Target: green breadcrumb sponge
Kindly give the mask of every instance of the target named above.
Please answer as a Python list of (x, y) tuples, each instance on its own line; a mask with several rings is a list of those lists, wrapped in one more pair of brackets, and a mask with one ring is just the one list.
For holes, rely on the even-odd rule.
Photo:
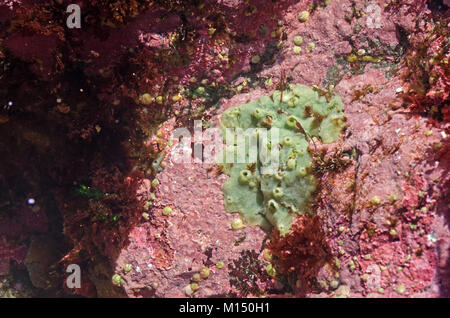
[[(304, 214), (316, 188), (316, 180), (311, 171), (312, 159), (308, 151), (309, 143), (307, 139), (313, 136), (320, 138), (324, 144), (336, 141), (345, 126), (345, 117), (341, 98), (337, 95), (327, 99), (309, 87), (301, 85), (291, 85), (284, 92), (274, 91), (271, 96), (264, 96), (255, 101), (232, 108), (224, 112), (221, 122), (221, 127), (225, 143), (224, 149), (218, 159), (218, 163), (223, 166), (223, 171), (231, 177), (222, 187), (226, 210), (233, 213), (239, 213), (247, 223), (269, 229), (273, 226), (277, 227), (282, 235), (289, 232), (293, 216)], [(261, 154), (252, 162), (251, 158), (256, 158), (251, 154), (252, 137), (259, 136), (262, 127), (268, 129), (267, 141), (268, 153), (273, 146), (279, 148), (279, 162), (277, 171), (265, 173), (263, 168), (269, 165)], [(238, 133), (245, 142), (245, 157), (249, 160), (238, 161), (237, 150), (239, 145), (234, 138), (232, 144), (226, 144), (226, 128), (242, 129), (242, 133)], [(273, 128), (278, 128), (278, 145), (272, 144), (272, 134)], [(233, 163), (227, 163), (227, 155), (234, 159)]]

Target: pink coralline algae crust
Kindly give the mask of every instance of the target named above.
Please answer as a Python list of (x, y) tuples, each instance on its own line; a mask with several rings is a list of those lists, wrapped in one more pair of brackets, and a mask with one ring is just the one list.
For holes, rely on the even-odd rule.
[[(438, 268), (448, 269), (448, 230), (441, 215), (448, 215), (448, 206), (439, 205), (447, 169), (433, 148), (436, 143), (449, 143), (437, 128), (430, 127), (425, 118), (406, 116), (401, 112), (399, 90), (406, 84), (398, 77), (385, 77), (386, 70), (369, 63), (363, 67), (363, 74), (353, 76), (342, 68), (342, 80), (336, 84), (336, 90), (343, 98), (349, 125), (344, 140), (325, 149), (331, 158), (338, 153), (356, 151), (356, 157), (341, 171), (325, 173), (322, 177), (316, 212), (320, 218), (325, 235), (324, 250), (332, 257), (322, 259), (329, 264), (316, 269), (318, 284), (311, 284), (300, 262), (290, 264), (286, 270), (298, 273), (299, 288), (295, 289), (295, 296), (324, 297), (342, 296), (361, 297), (436, 297), (444, 295), (445, 271)], [(144, 222), (131, 232), (130, 244), (121, 253), (116, 263), (116, 272), (123, 273), (124, 264), (132, 264), (133, 270), (123, 276), (125, 280), (124, 291), (128, 296), (186, 297), (185, 288), (191, 281), (193, 275), (205, 266), (211, 267), (211, 277), (199, 283), (200, 289), (194, 293), (199, 297), (227, 294), (230, 290), (229, 279), (226, 268), (217, 270), (214, 264), (221, 259), (226, 265), (244, 249), (261, 250), (264, 236), (261, 230), (248, 227), (239, 231), (232, 231), (229, 226), (233, 216), (224, 212), (220, 188), (224, 180), (198, 165), (174, 165), (168, 156), (165, 171), (157, 175), (159, 182), (154, 203), (149, 209), (150, 221)], [(305, 42), (313, 41), (317, 44), (313, 52), (299, 55), (285, 54), (279, 64), (264, 69), (260, 74), (273, 78), (276, 83), (283, 69), (294, 82), (319, 85), (327, 79), (329, 68), (336, 63), (335, 58), (356, 51), (346, 40), (350, 36), (359, 44), (359, 36), (353, 35), (352, 29), (346, 30), (344, 4), (332, 2), (328, 7), (313, 14), (307, 27), (297, 21), (297, 15), (302, 5), (291, 6), (286, 12), (284, 24), (289, 35), (301, 34)], [(220, 111), (265, 94), (264, 90), (258, 88), (223, 101)], [(399, 40), (393, 25), (383, 12), (383, 23), (392, 25), (391, 31), (373, 30), (371, 36), (379, 36), (385, 43), (397, 45)], [(410, 16), (400, 18), (399, 24), (409, 25), (417, 16)], [(175, 212), (169, 216), (162, 215), (162, 209), (169, 205)], [(342, 287), (334, 290), (330, 283), (337, 272), (338, 285)], [(280, 249), (281, 264), (289, 251)], [(380, 204), (370, 203), (373, 197), (380, 198)], [(335, 52), (327, 50), (327, 46), (336, 48)], [(234, 246), (245, 235), (242, 244)], [(214, 115), (210, 122), (219, 122)], [(334, 259), (340, 260), (337, 269)]]
[(5, 275), (9, 274), (10, 268), (10, 261), (14, 261), (18, 264), (22, 264), (26, 254), (27, 248), (26, 244), (18, 247), (7, 245), (4, 241), (0, 247), (0, 275)]
[[(382, 297), (407, 296), (439, 296), (439, 271), (437, 267), (438, 259), (435, 249), (440, 249), (433, 238), (436, 234), (444, 241), (448, 240), (448, 229), (438, 234), (432, 229), (444, 221), (436, 215), (448, 214), (448, 207), (443, 210), (436, 209), (436, 201), (442, 199), (435, 181), (446, 175), (446, 168), (433, 159), (433, 145), (443, 136), (427, 135), (427, 122), (422, 118), (408, 118), (379, 107), (396, 102), (395, 89), (401, 85), (395, 78), (387, 81), (380, 71), (371, 70), (362, 75), (343, 80), (336, 88), (344, 97), (350, 124), (344, 148), (355, 147), (360, 154), (356, 167), (350, 167), (354, 172), (357, 167), (356, 178), (335, 180), (336, 185), (331, 184), (327, 186), (326, 198), (335, 197), (336, 189), (346, 189), (348, 193), (357, 192), (350, 206), (345, 207), (335, 201), (342, 208), (336, 210), (350, 211), (346, 221), (337, 216), (339, 230), (343, 229), (343, 233), (337, 233), (334, 241), (336, 252), (342, 249), (346, 252), (341, 258), (341, 262), (345, 267), (340, 281), (352, 287), (353, 292), (361, 292), (365, 295)], [(353, 81), (360, 87), (370, 82), (378, 94), (369, 94), (361, 101), (351, 101), (346, 92)], [(369, 275), (375, 272), (381, 275), (379, 283), (370, 285), (365, 280), (375, 278)], [(380, 204), (372, 204), (374, 196), (380, 199)], [(398, 284), (406, 290), (401, 293), (397, 291)], [(438, 261), (446, 263), (446, 256)], [(383, 293), (378, 293), (378, 288), (383, 288)], [(336, 242), (343, 241), (342, 248)], [(353, 271), (347, 269), (353, 264)]]
[[(385, 289), (388, 297), (395, 297), (399, 295), (396, 291), (389, 288), (398, 284), (402, 284), (406, 289), (406, 295), (419, 296), (425, 296), (427, 293), (420, 294), (428, 289), (430, 284), (436, 274), (436, 266), (438, 261), (438, 257), (428, 237), (416, 230), (412, 231), (411, 224), (417, 225), (421, 229), (427, 229), (427, 232), (431, 232), (435, 217), (417, 209), (419, 205), (419, 199), (418, 194), (425, 185), (422, 179), (417, 177), (413, 186), (406, 185), (403, 189), (405, 196), (402, 203), (401, 215), (399, 216), (402, 220), (394, 225), (393, 218), (389, 221), (391, 229), (395, 229), (395, 235), (386, 232), (379, 235), (379, 239), (374, 241), (373, 236), (369, 234), (367, 230), (363, 232), (360, 238), (360, 245), (362, 254), (366, 255), (371, 254), (370, 260), (358, 259), (362, 271), (367, 273), (367, 268), (375, 263), (382, 268), (380, 286)], [(437, 291), (430, 290), (430, 295)]]
[[(55, 37), (43, 35), (29, 36), (24, 36), (17, 34), (14, 35), (4, 41), (4, 46), (14, 55), (27, 62), (32, 63), (31, 70), (33, 72), (42, 75), (42, 78), (47, 79), (51, 73), (47, 71), (54, 66), (54, 62), (53, 57), (55, 53), (55, 49), (58, 43)], [(40, 57), (40, 63), (33, 63), (37, 55)]]
[(450, 118), (449, 113), (448, 100), (450, 89), (450, 80), (448, 68), (448, 60), (450, 56), (448, 49), (448, 40), (449, 32), (448, 25), (450, 18), (447, 11), (440, 11), (435, 9), (436, 21), (431, 20), (431, 15), (430, 11), (425, 11), (423, 20), (418, 23), (417, 27), (411, 35), (409, 39), (409, 47), (407, 52), (403, 61), (404, 65), (402, 75), (407, 83), (404, 93), (404, 98), (413, 112), (421, 114), (428, 114), (433, 120), (441, 116), (440, 120), (434, 122), (436, 126), (441, 122), (448, 123)]
[[(185, 297), (185, 287), (190, 284), (193, 275), (208, 266), (211, 270), (210, 277), (198, 284), (202, 287), (195, 293), (200, 297), (227, 295), (230, 291), (227, 265), (243, 250), (260, 250), (264, 234), (259, 228), (249, 227), (236, 231), (231, 228), (231, 222), (235, 216), (226, 212), (223, 208), (221, 186), (224, 177), (217, 179), (214, 172), (195, 164), (171, 164), (171, 157), (166, 157), (168, 164), (165, 171), (157, 175), (160, 184), (157, 189), (155, 202), (149, 210), (150, 221), (142, 220), (142, 224), (135, 228), (130, 234), (130, 243), (121, 253), (116, 263), (116, 272), (122, 272), (125, 264), (133, 264), (133, 271), (123, 276), (126, 282), (124, 286), (127, 295), (138, 297), (153, 295), (160, 297)], [(174, 212), (167, 216), (162, 214), (162, 209), (169, 205)], [(220, 270), (215, 264), (220, 261), (225, 264)]]
[(44, 233), (48, 231), (48, 221), (45, 212), (38, 207), (25, 206), (21, 208), (19, 212), (13, 218), (5, 216), (0, 216), (0, 275), (5, 275), (9, 273), (10, 265), (11, 261), (13, 261), (18, 265), (22, 265), (27, 251), (26, 240), (30, 235)]

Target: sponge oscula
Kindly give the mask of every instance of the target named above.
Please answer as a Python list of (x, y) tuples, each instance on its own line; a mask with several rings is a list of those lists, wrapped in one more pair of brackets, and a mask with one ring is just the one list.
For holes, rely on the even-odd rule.
[[(283, 235), (289, 232), (292, 219), (295, 215), (303, 215), (307, 210), (307, 206), (316, 187), (316, 180), (311, 171), (312, 160), (308, 150), (309, 145), (308, 138), (319, 137), (324, 144), (336, 141), (344, 127), (346, 119), (343, 110), (343, 105), (340, 97), (336, 95), (328, 100), (309, 87), (301, 85), (291, 85), (284, 92), (274, 91), (271, 96), (264, 96), (255, 101), (232, 108), (224, 112), (221, 122), (221, 128), (225, 142), (224, 149), (218, 158), (218, 163), (223, 166), (223, 171), (231, 177), (223, 186), (224, 200), (227, 211), (240, 214), (245, 221), (251, 225), (258, 225), (268, 230), (274, 225)], [(277, 150), (277, 158), (269, 157), (273, 150)], [(235, 131), (230, 139), (230, 129)]]

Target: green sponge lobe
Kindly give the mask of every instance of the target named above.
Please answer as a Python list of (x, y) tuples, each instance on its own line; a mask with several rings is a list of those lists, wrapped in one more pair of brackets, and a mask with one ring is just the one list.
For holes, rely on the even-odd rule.
[[(226, 129), (230, 128), (240, 132), (241, 138), (245, 142), (244, 147), (239, 146), (236, 138), (227, 144), (223, 153), (219, 158), (224, 171), (230, 177), (222, 188), (226, 210), (232, 213), (239, 213), (245, 221), (251, 225), (258, 225), (268, 230), (275, 226), (283, 236), (289, 231), (293, 217), (306, 213), (316, 187), (316, 179), (311, 173), (312, 159), (308, 150), (310, 137), (315, 136), (325, 143), (335, 142), (340, 136), (346, 121), (341, 98), (337, 95), (327, 99), (316, 91), (306, 86), (291, 84), (284, 92), (274, 91), (271, 96), (264, 96), (255, 101), (232, 108), (224, 112), (221, 122), (221, 128), (225, 141)], [(274, 146), (279, 150), (277, 170), (271, 173), (263, 169), (269, 166), (266, 156)], [(250, 143), (255, 136), (261, 136), (262, 129), (267, 129), (267, 149), (263, 153), (259, 143)], [(237, 153), (238, 149), (245, 149), (245, 163), (238, 160), (232, 163), (224, 160), (225, 156), (229, 158), (238, 158)], [(252, 150), (257, 145), (257, 155), (252, 157)], [(274, 127), (279, 132), (274, 135)]]

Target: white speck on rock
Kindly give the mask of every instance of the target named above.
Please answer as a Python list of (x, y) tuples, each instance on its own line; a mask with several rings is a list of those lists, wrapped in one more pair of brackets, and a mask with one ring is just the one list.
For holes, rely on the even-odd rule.
[(437, 240), (437, 238), (434, 232), (433, 232), (427, 235), (428, 242), (429, 241), (431, 243), (435, 243)]

